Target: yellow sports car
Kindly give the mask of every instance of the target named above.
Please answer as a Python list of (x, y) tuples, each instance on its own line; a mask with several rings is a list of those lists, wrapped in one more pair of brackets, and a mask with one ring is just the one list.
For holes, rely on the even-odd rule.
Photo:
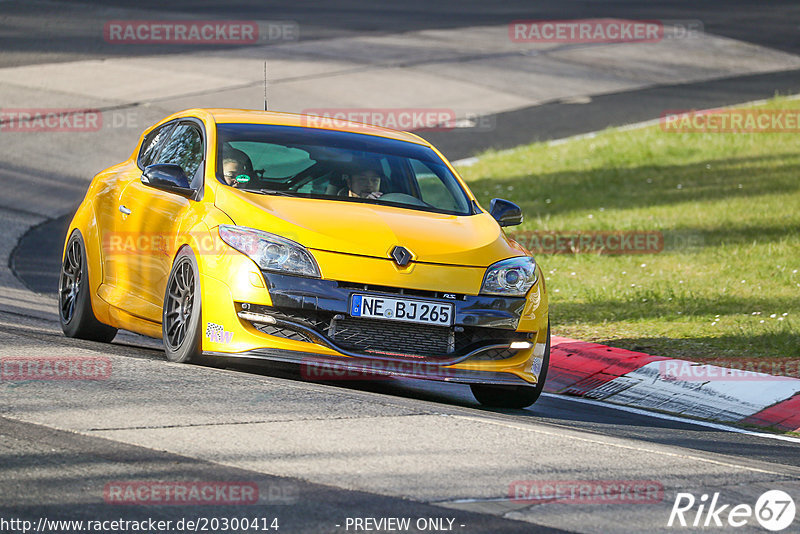
[(501, 228), (522, 222), (520, 207), (501, 199), (492, 200), (488, 211), (481, 207), (451, 164), (430, 144), (414, 134), (349, 122), (327, 122), (312, 116), (230, 109), (193, 109), (171, 115), (145, 132), (131, 158), (96, 175), (74, 217), (66, 237), (59, 291), (60, 319), (66, 336), (109, 342), (120, 328), (163, 339), (168, 360), (178, 362), (217, 357), (241, 357), (299, 363), (309, 377), (341, 376), (323, 370), (441, 380), (469, 384), (478, 402), (499, 407), (525, 407), (536, 401), (544, 384), (550, 352), (547, 294), (540, 268), (525, 249), (505, 235)]

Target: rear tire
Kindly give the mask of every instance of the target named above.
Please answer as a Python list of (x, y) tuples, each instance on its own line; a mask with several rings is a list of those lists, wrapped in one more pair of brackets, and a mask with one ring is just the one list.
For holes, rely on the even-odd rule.
[(167, 360), (178, 363), (184, 363), (199, 359), (202, 352), (201, 323), (201, 306), (199, 273), (195, 257), (190, 248), (185, 247), (179, 251), (174, 263), (168, 281), (164, 301), (162, 316), (162, 334)]
[(63, 259), (58, 291), (59, 299), (59, 317), (62, 330), (67, 337), (108, 343), (117, 335), (117, 329), (98, 321), (93, 312), (90, 293), (91, 289), (88, 276), (88, 264), (86, 250), (81, 234), (78, 230), (74, 230), (67, 244)]
[(478, 384), (471, 384), (470, 387), (475, 398), (479, 403), (487, 407), (516, 409), (528, 407), (537, 401), (543, 390), (546, 379), (550, 354), (550, 327), (548, 321), (547, 339), (544, 354), (542, 358), (542, 367), (536, 386), (498, 386)]

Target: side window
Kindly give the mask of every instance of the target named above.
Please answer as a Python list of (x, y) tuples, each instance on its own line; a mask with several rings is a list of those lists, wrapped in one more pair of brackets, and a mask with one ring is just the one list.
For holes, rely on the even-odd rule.
[(168, 140), (165, 141), (163, 150), (158, 154), (157, 159), (154, 163), (161, 164), (176, 164), (182, 167), (187, 177), (191, 182), (204, 158), (202, 136), (199, 130), (195, 125), (183, 123), (178, 125), (171, 134)]
[(139, 155), (138, 162), (139, 166), (143, 169), (153, 163), (153, 159), (174, 126), (174, 122), (163, 126), (154, 130), (147, 135), (142, 144)]

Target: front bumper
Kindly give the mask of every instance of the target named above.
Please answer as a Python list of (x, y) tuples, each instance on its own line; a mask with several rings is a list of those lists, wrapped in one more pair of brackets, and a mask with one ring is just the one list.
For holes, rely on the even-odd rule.
[[(510, 345), (515, 342), (524, 346), (529, 343), (530, 333), (516, 331), (526, 300), (522, 298), (505, 298), (462, 295), (431, 291), (417, 291), (264, 273), (272, 300), (272, 306), (236, 302), (237, 315), (252, 322), (257, 329), (267, 334), (322, 345), (346, 356), (393, 360), (413, 359), (441, 365), (453, 364), (470, 359), (481, 360), (505, 359), (513, 356), (520, 348), (511, 349)], [(453, 306), (454, 323), (452, 327), (422, 325), (382, 319), (350, 318), (349, 313), (351, 300), (354, 295), (397, 298), (403, 297), (439, 304), (447, 303)]]
[[(247, 295), (210, 276), (202, 276), (204, 336), (203, 351), (211, 356), (265, 359), (299, 364), (307, 378), (322, 380), (358, 373), (380, 376), (396, 376), (468, 383), (521, 385), (536, 383), (545, 355), (547, 339), (546, 301), (537, 285), (535, 298), (492, 297), (410, 290), (267, 273), (260, 273), (266, 287)], [(384, 350), (345, 343), (330, 329), (349, 322), (363, 325), (370, 321), (401, 328), (396, 321), (349, 318), (350, 297), (355, 294), (382, 295), (453, 303), (454, 319), (448, 350)], [(411, 324), (411, 329), (399, 335), (416, 335), (423, 348), (428, 329), (447, 329)], [(270, 324), (252, 320), (252, 314), (271, 316)], [(510, 350), (510, 343), (527, 341), (528, 348)], [(242, 311), (251, 314), (243, 318)]]

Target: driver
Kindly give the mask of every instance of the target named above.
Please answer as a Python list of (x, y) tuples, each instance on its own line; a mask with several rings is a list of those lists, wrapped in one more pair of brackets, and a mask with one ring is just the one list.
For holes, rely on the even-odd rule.
[(347, 186), (345, 196), (368, 199), (377, 199), (384, 194), (380, 191), (383, 175), (380, 171), (373, 168), (365, 168), (355, 172), (355, 173), (345, 177), (345, 181)]

